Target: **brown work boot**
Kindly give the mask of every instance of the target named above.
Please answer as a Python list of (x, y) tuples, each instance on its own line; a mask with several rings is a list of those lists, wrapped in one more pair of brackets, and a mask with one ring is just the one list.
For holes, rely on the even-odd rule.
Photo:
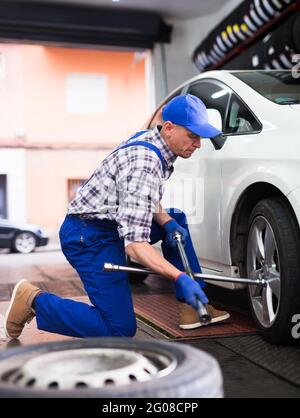
[[(194, 329), (202, 326), (199, 320), (199, 316), (197, 311), (193, 307), (189, 305), (184, 303), (180, 303), (180, 310), (179, 327), (183, 329)], [(209, 305), (205, 305), (206, 308), (211, 317), (211, 324), (223, 321), (231, 317), (228, 312), (218, 310), (211, 305), (207, 304)]]
[(22, 280), (16, 284), (13, 291), (11, 301), (5, 316), (4, 324), (4, 328), (7, 338), (13, 339), (17, 339), (21, 333), (26, 323), (28, 323), (35, 317), (35, 313), (31, 306), (34, 298), (39, 294), (43, 292), (37, 287), (25, 280)]

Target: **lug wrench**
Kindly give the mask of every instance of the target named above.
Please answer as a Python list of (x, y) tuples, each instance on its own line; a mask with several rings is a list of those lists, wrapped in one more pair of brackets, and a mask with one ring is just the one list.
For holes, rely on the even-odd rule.
[[(193, 279), (195, 280), (194, 274), (192, 270), (191, 269), (182, 241), (182, 235), (178, 232), (173, 233), (173, 238), (176, 242), (179, 253), (186, 273)], [(197, 310), (199, 317), (200, 323), (203, 325), (207, 325), (211, 322), (211, 318), (204, 304), (198, 299), (197, 300)]]
[[(214, 275), (202, 273), (194, 273), (193, 276), (195, 278), (199, 278), (204, 280), (225, 282), (232, 283), (250, 285), (265, 287), (267, 287), (268, 283), (266, 279), (262, 277), (257, 279), (246, 278), (232, 277), (228, 276)], [(159, 274), (147, 268), (132, 267), (119, 265), (107, 262), (103, 266), (103, 271), (110, 272), (123, 272), (139, 274), (150, 274), (159, 275)]]

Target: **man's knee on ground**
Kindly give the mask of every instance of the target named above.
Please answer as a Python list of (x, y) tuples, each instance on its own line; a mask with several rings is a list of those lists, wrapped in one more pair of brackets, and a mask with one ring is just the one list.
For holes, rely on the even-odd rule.
[(136, 320), (135, 319), (133, 320), (125, 322), (127, 323), (121, 324), (121, 323), (117, 326), (112, 327), (112, 332), (114, 337), (115, 336), (132, 337), (136, 334), (137, 328)]

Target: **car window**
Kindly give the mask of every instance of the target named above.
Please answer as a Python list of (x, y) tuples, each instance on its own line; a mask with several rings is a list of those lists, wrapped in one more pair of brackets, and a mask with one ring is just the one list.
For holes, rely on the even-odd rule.
[(236, 94), (230, 87), (218, 81), (215, 82), (201, 81), (190, 86), (188, 93), (193, 94), (201, 99), (208, 109), (215, 109), (220, 112), (222, 119), (222, 129), (224, 134), (244, 134), (252, 132), (256, 132), (261, 130), (261, 125), (254, 115), (241, 99)]
[(261, 125), (246, 105), (239, 99), (237, 95), (233, 93), (231, 97), (229, 109), (225, 127), (225, 133), (230, 134), (243, 134), (260, 131), (261, 129)]
[(232, 74), (244, 82), (268, 99), (279, 105), (300, 104), (300, 78), (293, 75), (293, 71), (278, 70), (278, 71), (273, 70), (269, 71), (255, 71), (234, 72)]
[(7, 198), (6, 200), (7, 192), (7, 176), (5, 175), (0, 175), (0, 219), (2, 218), (6, 218), (7, 214)]
[(216, 83), (203, 81), (201, 82), (197, 82), (191, 85), (188, 90), (188, 93), (196, 96), (200, 98), (204, 103), (208, 109), (215, 109), (219, 111), (221, 115), (222, 119), (222, 128), (224, 132), (225, 126), (226, 115), (231, 92), (229, 88), (221, 83)]

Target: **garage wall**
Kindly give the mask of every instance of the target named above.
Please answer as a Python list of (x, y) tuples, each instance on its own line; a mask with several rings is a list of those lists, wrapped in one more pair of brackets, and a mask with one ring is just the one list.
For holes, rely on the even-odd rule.
[[(157, 44), (154, 49), (153, 53), (155, 84), (155, 100), (157, 105), (170, 92), (183, 82), (199, 73), (192, 61), (192, 56), (195, 49), (213, 28), (236, 7), (243, 1), (241, 0), (230, 0), (225, 2), (224, 6), (216, 13), (193, 19), (182, 20), (174, 19), (169, 19), (165, 21), (173, 26), (172, 42), (169, 44)], [(164, 55), (166, 63), (164, 68)]]

